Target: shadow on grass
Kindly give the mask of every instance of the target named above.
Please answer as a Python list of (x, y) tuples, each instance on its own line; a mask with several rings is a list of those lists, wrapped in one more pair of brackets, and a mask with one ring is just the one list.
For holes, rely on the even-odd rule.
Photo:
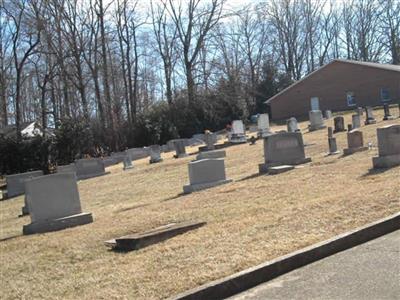
[(237, 182), (245, 181), (246, 180), (256, 178), (262, 176), (268, 175), (267, 173), (263, 174), (257, 173), (253, 174), (252, 174), (243, 178), (237, 180)]
[(150, 205), (150, 203), (145, 203), (147, 204), (141, 204), (129, 207), (122, 208), (115, 211), (115, 213), (125, 212), (126, 211), (133, 210), (138, 208), (145, 207)]
[(186, 195), (188, 194), (186, 194), (182, 192), (183, 193), (180, 193), (174, 196), (161, 200), (160, 201), (160, 202), (164, 202), (174, 200), (184, 196)]
[(383, 173), (392, 169), (393, 168), (382, 168), (376, 169), (372, 168), (368, 170), (368, 172), (360, 176), (362, 178), (363, 178), (373, 175), (377, 175)]
[(15, 235), (4, 238), (2, 238), (1, 237), (0, 242), (2, 242), (14, 239), (20, 237), (24, 236), (21, 234), (17, 235)]

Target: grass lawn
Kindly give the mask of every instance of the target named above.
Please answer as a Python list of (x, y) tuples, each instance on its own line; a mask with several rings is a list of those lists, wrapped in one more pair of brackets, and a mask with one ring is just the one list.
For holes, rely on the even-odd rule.
[[(252, 147), (247, 144), (226, 148), (226, 173), (234, 182), (181, 197), (182, 186), (188, 182), (187, 163), (195, 157), (172, 159), (172, 153), (165, 154), (163, 163), (148, 165), (148, 158), (134, 162), (136, 168), (124, 172), (121, 164), (107, 168), (112, 174), (78, 182), (83, 211), (93, 213), (95, 223), (56, 232), (26, 236), (22, 236), (22, 226), (31, 222), (29, 216), (18, 218), (23, 202), (23, 196), (0, 202), (0, 299), (7, 299), (78, 299), (157, 299), (164, 298), (326, 239), (400, 211), (400, 167), (377, 172), (372, 170), (372, 157), (377, 155), (377, 148), (347, 156), (325, 156), (328, 146), (327, 129), (306, 133), (307, 121), (300, 124), (304, 141), (311, 145), (306, 147), (306, 154), (313, 161), (289, 172), (274, 176), (257, 176), (259, 163), (263, 162), (262, 140)], [(196, 230), (140, 250), (126, 253), (116, 253), (105, 247), (103, 242), (112, 238), (157, 227), (168, 223), (191, 220), (206, 221), (207, 225)], [(382, 122), (383, 110), (375, 111), (377, 124), (362, 127), (364, 143), (376, 146), (376, 128), (390, 124), (400, 124), (400, 119)], [(346, 132), (335, 134), (340, 151), (347, 147)], [(345, 114), (345, 122), (351, 124), (351, 114)], [(195, 152), (197, 148), (190, 148), (188, 153)], [(326, 125), (333, 126), (333, 118)], [(273, 130), (286, 128), (278, 125)], [(392, 108), (395, 117), (399, 113)]]

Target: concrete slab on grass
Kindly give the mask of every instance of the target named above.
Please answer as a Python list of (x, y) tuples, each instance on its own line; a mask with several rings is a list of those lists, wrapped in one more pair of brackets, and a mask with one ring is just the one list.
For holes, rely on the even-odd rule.
[(188, 231), (196, 229), (206, 224), (206, 222), (185, 222), (181, 223), (174, 223), (159, 227), (149, 231), (142, 233), (135, 234), (123, 236), (115, 239), (110, 240), (105, 242), (106, 246), (111, 247), (116, 250), (125, 251), (137, 250), (153, 244), (158, 243), (173, 237), (177, 235), (182, 234)]
[(268, 174), (273, 175), (274, 175), (286, 172), (294, 169), (294, 166), (290, 165), (280, 165), (282, 166), (270, 167), (268, 170)]

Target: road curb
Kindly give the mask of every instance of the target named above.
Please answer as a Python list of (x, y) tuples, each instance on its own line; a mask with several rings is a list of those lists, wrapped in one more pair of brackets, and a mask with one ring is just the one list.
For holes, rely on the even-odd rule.
[(221, 279), (216, 280), (198, 287), (169, 298), (171, 300), (223, 299), (234, 295), (270, 280), (291, 271), (316, 261), (366, 242), (381, 236), (400, 229), (400, 212), (364, 226), (302, 249), (242, 271)]

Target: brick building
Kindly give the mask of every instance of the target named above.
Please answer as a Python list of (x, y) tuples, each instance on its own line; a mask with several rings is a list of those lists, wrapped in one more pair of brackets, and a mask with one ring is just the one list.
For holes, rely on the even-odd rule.
[(384, 103), (398, 103), (400, 100), (400, 65), (383, 64), (345, 60), (333, 60), (333, 61), (316, 70), (269, 99), (265, 102), (269, 107), (269, 109), (272, 119), (277, 120), (292, 117), (297, 117), (306, 116), (311, 109), (342, 111), (353, 109), (359, 106), (378, 106)]

